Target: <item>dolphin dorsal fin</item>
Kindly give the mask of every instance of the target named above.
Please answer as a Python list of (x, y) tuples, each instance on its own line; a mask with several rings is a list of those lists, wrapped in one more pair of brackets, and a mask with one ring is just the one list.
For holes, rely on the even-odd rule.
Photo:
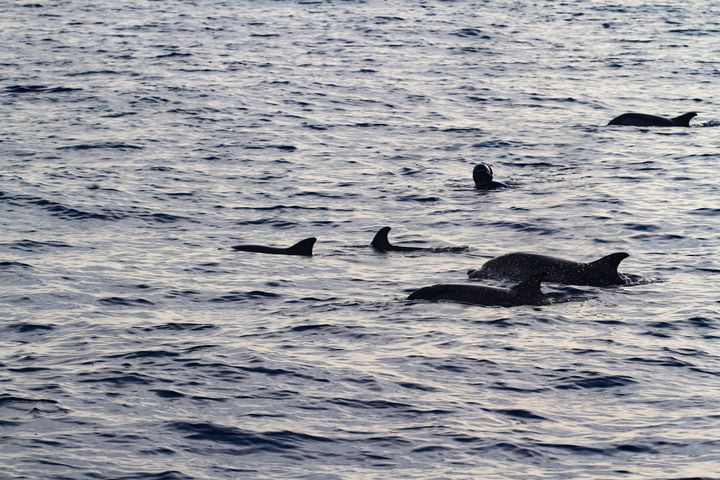
[(542, 293), (540, 288), (540, 284), (546, 275), (546, 272), (535, 272), (527, 278), (510, 289), (519, 294), (532, 295), (541, 295)]
[(621, 261), (630, 256), (625, 252), (618, 252), (606, 256), (599, 259), (590, 263), (589, 265), (594, 268), (602, 272), (611, 274), (618, 275), (617, 269)]
[(695, 117), (698, 114), (694, 112), (689, 112), (684, 114), (677, 117), (671, 119), (671, 121), (675, 124), (679, 126), (689, 127), (689, 123), (691, 119)]
[(388, 238), (388, 234), (391, 229), (388, 225), (380, 229), (376, 234), (371, 242), (371, 246), (377, 249), (382, 251), (386, 251), (392, 248), (392, 246), (389, 242)]
[(287, 249), (288, 254), (296, 255), (311, 256), (313, 255), (313, 247), (316, 241), (316, 237), (309, 237), (298, 242), (292, 246)]
[(616, 252), (588, 264), (592, 268), (599, 274), (616, 282), (623, 283), (622, 277), (617, 270), (618, 265), (630, 255), (629, 253), (621, 252)]

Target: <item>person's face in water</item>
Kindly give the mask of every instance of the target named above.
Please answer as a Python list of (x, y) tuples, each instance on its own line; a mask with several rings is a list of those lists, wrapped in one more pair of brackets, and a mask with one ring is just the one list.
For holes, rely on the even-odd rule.
[(473, 179), (477, 188), (479, 189), (486, 188), (492, 181), (493, 177), (493, 173), (492, 168), (488, 165), (483, 163), (476, 166), (473, 171)]

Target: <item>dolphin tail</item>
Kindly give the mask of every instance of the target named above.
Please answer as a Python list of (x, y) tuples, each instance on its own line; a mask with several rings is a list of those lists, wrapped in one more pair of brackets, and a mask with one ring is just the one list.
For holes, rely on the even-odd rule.
[(389, 251), (392, 247), (387, 237), (391, 227), (385, 226), (380, 229), (376, 234), (371, 242), (371, 246), (381, 251)]
[(698, 115), (694, 112), (689, 112), (679, 116), (671, 119), (672, 122), (678, 126), (689, 127), (689, 123), (691, 119)]
[(287, 254), (293, 255), (312, 256), (313, 254), (312, 250), (314, 245), (316, 241), (316, 237), (309, 237), (298, 242), (292, 246), (287, 248)]
[(546, 272), (539, 271), (534, 273), (511, 289), (518, 294), (530, 296), (542, 295), (540, 284), (546, 275)]
[(618, 283), (623, 283), (617, 270), (620, 262), (629, 256), (629, 254), (625, 252), (618, 252), (606, 256), (590, 263), (589, 265), (604, 276), (608, 276), (614, 279), (618, 279)]

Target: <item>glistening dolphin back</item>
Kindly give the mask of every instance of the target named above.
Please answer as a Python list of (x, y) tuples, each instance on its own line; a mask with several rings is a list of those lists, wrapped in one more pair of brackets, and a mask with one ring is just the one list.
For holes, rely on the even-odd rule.
[(638, 126), (678, 127), (689, 127), (689, 121), (698, 114), (694, 112), (689, 112), (674, 118), (667, 118), (641, 113), (625, 113), (611, 120), (607, 125)]
[(551, 301), (540, 291), (540, 283), (545, 275), (542, 271), (533, 274), (517, 285), (509, 289), (462, 284), (439, 284), (421, 288), (412, 293), (407, 300), (442, 300), (488, 306), (500, 306), (507, 307), (525, 305), (547, 305)]
[(620, 274), (617, 270), (619, 263), (630, 255), (624, 252), (617, 252), (592, 262), (584, 263), (549, 256), (526, 253), (512, 253), (500, 256), (488, 261), (479, 269), (468, 271), (468, 277), (473, 278), (501, 278), (515, 280), (526, 278), (534, 272), (542, 272), (546, 274), (545, 281), (571, 285), (606, 286), (627, 284), (627, 278)]

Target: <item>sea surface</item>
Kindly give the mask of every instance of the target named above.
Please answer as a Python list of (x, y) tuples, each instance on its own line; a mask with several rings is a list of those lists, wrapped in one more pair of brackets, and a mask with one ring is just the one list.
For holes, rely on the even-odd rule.
[[(496, 1), (108, 1), (0, 1), (0, 479), (720, 479), (720, 16), (718, 2)], [(466, 271), (513, 250), (540, 253), (586, 262), (620, 250), (630, 254), (619, 270), (634, 279), (630, 286), (607, 288), (542, 285), (557, 301), (547, 306), (493, 307), (405, 300), (414, 289), (437, 283), (512, 284), (467, 279)], [(612, 117), (631, 110), (672, 117), (698, 111), (691, 128), (606, 127)], [(394, 244), (433, 247), (469, 246), (465, 252), (378, 253), (368, 246), (376, 231), (387, 224)], [(319, 238), (310, 258), (232, 251), (237, 243), (287, 247), (310, 235)], [(481, 161), (492, 165), (497, 179), (513, 188), (482, 193), (473, 188), (471, 169)]]

